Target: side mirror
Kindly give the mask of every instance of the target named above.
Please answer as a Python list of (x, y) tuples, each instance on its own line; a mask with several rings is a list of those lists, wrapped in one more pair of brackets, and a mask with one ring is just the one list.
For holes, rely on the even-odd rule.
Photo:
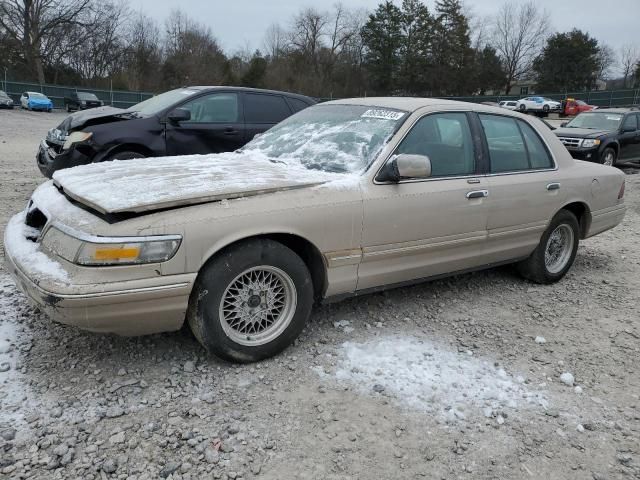
[(563, 128), (567, 126), (566, 125), (569, 123), (567, 122), (562, 122), (560, 126), (561, 127)]
[(172, 123), (177, 124), (181, 122), (191, 120), (191, 115), (190, 111), (182, 108), (177, 108), (170, 112), (167, 116), (167, 120)]
[(382, 169), (378, 177), (378, 181), (389, 182), (397, 182), (404, 178), (429, 178), (431, 175), (431, 162), (428, 156), (415, 154), (399, 154), (390, 160)]

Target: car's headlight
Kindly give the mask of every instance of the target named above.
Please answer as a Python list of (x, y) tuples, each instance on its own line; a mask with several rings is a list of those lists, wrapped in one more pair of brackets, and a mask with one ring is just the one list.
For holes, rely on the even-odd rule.
[(92, 132), (85, 132), (77, 131), (79, 132), (74, 132), (68, 135), (63, 145), (63, 149), (68, 150), (73, 144), (83, 142), (89, 140), (92, 136)]
[(583, 139), (582, 147), (585, 148), (589, 148), (594, 147), (600, 145), (601, 141), (598, 139), (585, 139), (584, 141)]
[(99, 237), (92, 237), (85, 239), (80, 239), (64, 232), (53, 226), (46, 233), (42, 241), (42, 246), (71, 262), (79, 265), (92, 266), (125, 265), (156, 263), (164, 262), (172, 258), (180, 246), (181, 240), (180, 235), (167, 235), (140, 237), (117, 237), (113, 238)]

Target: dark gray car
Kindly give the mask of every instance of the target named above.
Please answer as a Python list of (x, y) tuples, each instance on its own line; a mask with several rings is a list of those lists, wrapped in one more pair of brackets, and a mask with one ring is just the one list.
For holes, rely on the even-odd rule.
[(14, 104), (13, 101), (4, 91), (0, 90), (0, 108), (7, 109), (13, 109)]

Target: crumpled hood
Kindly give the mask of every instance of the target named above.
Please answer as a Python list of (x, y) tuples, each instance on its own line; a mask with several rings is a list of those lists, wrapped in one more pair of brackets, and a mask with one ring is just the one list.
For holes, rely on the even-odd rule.
[(67, 196), (103, 214), (132, 213), (148, 212), (161, 209), (262, 194), (278, 191), (311, 186), (335, 180), (344, 180), (347, 175), (310, 170), (297, 163), (289, 165), (269, 160), (260, 152), (249, 152), (137, 159), (97, 163), (56, 171), (53, 177), (54, 184)]
[(575, 138), (596, 138), (611, 133), (610, 131), (602, 130), (598, 130), (583, 128), (559, 128), (553, 131), (557, 136)]
[(104, 106), (86, 110), (82, 110), (69, 115), (65, 119), (58, 127), (59, 130), (63, 132), (68, 132), (85, 126), (89, 124), (100, 123), (107, 123), (111, 121), (115, 121), (122, 120), (116, 116), (123, 113), (127, 110), (108, 106)]

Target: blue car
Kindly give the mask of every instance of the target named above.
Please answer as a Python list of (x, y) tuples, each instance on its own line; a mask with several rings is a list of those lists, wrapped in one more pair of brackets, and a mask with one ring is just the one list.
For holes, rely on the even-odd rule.
[(53, 108), (53, 103), (48, 97), (41, 93), (37, 92), (24, 92), (21, 96), (20, 101), (23, 109), (44, 111), (51, 112)]

